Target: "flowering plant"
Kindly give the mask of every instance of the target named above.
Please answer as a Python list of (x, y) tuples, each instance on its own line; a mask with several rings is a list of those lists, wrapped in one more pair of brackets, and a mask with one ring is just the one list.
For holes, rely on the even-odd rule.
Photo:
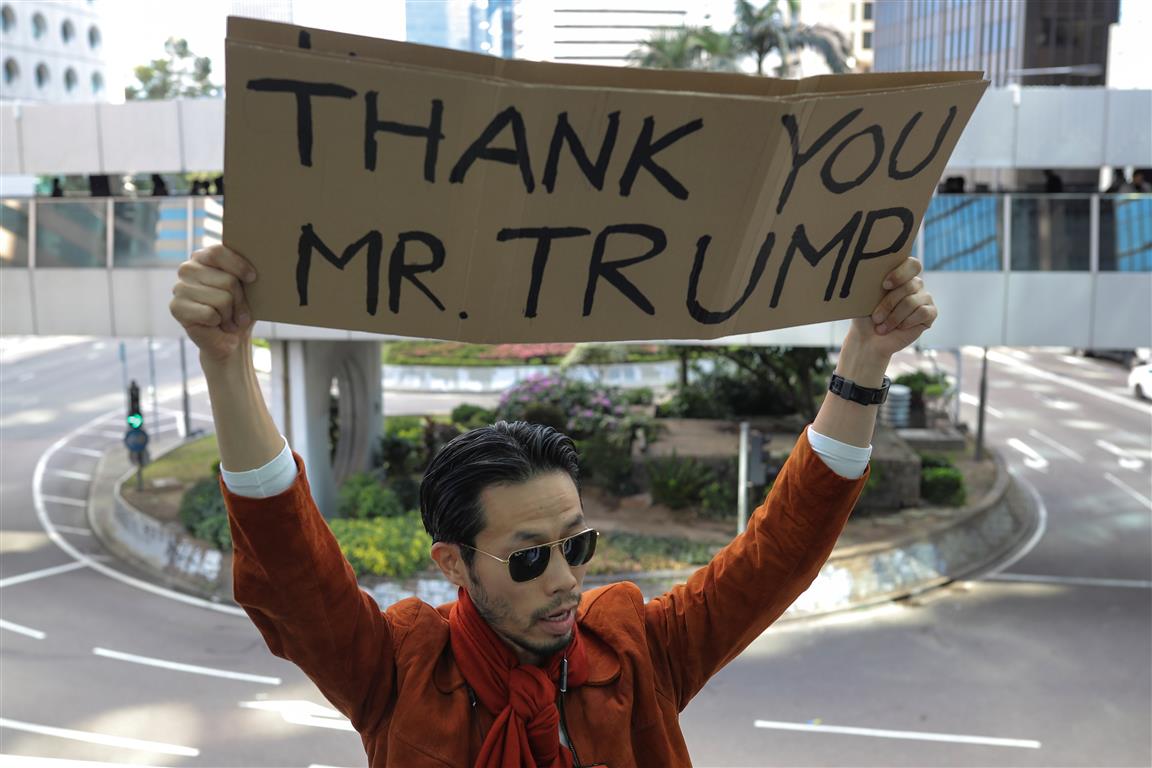
[(572, 438), (583, 439), (595, 434), (612, 433), (621, 437), (630, 446), (635, 429), (646, 425), (646, 420), (629, 412), (619, 393), (612, 389), (576, 381), (560, 375), (552, 374), (528, 378), (507, 390), (502, 396), (497, 409), (498, 418), (509, 420), (531, 420), (531, 413), (545, 408), (562, 416), (564, 429)]

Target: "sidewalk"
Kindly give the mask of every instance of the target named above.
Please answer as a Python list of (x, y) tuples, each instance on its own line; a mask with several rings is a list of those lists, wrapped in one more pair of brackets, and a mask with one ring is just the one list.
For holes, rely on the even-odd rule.
[[(889, 516), (853, 518), (815, 582), (784, 614), (784, 619), (799, 619), (901, 599), (984, 571), (1002, 561), (1026, 542), (1037, 526), (1037, 511), (1029, 496), (1017, 487), (998, 456), (998, 475), (987, 495), (962, 510), (910, 510)], [(87, 516), (92, 529), (110, 551), (154, 576), (159, 585), (215, 601), (232, 603), (231, 557), (192, 538), (176, 524), (162, 524), (129, 506), (118, 493), (121, 483), (131, 480), (133, 470), (124, 451), (114, 447), (103, 456), (94, 478)], [(436, 606), (456, 598), (456, 588), (443, 579), (427, 577), (377, 583), (368, 590), (382, 607), (414, 595)], [(685, 580), (692, 570), (589, 577), (584, 581), (587, 588), (622, 580), (634, 581), (648, 599)], [(156, 445), (156, 456), (174, 448), (178, 443)]]

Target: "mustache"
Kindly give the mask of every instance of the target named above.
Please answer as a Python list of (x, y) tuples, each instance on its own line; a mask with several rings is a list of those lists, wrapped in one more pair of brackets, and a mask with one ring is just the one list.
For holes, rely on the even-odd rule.
[(536, 619), (542, 619), (547, 616), (563, 610), (578, 608), (582, 600), (582, 594), (572, 594), (559, 599), (549, 606), (534, 613), (533, 616)]

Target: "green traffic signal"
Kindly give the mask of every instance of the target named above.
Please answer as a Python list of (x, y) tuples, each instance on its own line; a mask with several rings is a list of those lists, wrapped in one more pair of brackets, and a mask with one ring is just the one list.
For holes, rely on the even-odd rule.
[(140, 413), (133, 413), (128, 415), (127, 422), (130, 428), (137, 429), (141, 428), (144, 419)]

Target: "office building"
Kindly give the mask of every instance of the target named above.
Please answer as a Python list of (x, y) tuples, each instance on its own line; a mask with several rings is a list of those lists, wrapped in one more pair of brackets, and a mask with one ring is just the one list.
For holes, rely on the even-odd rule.
[(405, 9), (407, 41), (510, 58), (515, 54), (515, 4), (513, 0), (407, 0)]
[(106, 101), (106, 70), (100, 2), (81, 0), (60, 0), (34, 3), (3, 0), (0, 4), (0, 55), (3, 71), (0, 81), (0, 101), (50, 102)]
[(877, 71), (982, 70), (995, 87), (1016, 83), (1027, 85), (1104, 85), (1107, 80), (1109, 26), (1118, 21), (1120, 0), (967, 0), (963, 2), (938, 2), (934, 0), (875, 0), (874, 65)]

